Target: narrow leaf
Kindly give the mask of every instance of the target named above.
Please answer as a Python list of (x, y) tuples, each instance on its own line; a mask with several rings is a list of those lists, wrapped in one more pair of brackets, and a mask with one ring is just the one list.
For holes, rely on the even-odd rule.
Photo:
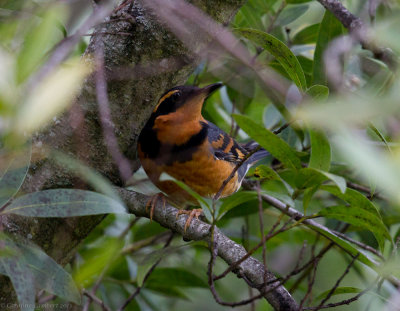
[(252, 138), (256, 141), (264, 148), (267, 150), (276, 158), (289, 168), (300, 169), (301, 167), (301, 161), (297, 156), (295, 152), (286, 142), (270, 131), (259, 125), (246, 116), (240, 115), (233, 115), (234, 119), (243, 130)]
[(9, 277), (13, 285), (13, 287), (17, 295), (19, 306), (20, 304), (21, 311), (35, 311), (35, 296), (36, 294), (33, 276), (30, 270), (25, 266), (21, 264), (19, 260), (7, 258), (0, 258), (0, 264), (8, 277)]
[(114, 213), (126, 213), (125, 207), (119, 202), (104, 195), (89, 191), (73, 189), (52, 189), (28, 194), (20, 197), (11, 202), (0, 214), (16, 214), (24, 216), (39, 217), (69, 217), (101, 214)]
[(312, 129), (310, 130), (311, 150), (311, 154), (309, 163), (309, 167), (328, 172), (330, 168), (331, 156), (331, 151), (330, 144), (326, 136), (322, 131), (317, 131)]
[[(285, 26), (294, 21), (304, 14), (308, 9), (309, 5), (305, 4), (307, 5), (295, 5), (287, 6), (279, 15), (275, 23), (278, 26)], [(302, 2), (307, 2), (303, 0), (297, 0), (297, 3), (294, 4), (298, 4)]]
[(296, 34), (292, 41), (294, 45), (295, 44), (304, 44), (315, 43), (317, 39), (320, 25), (318, 24), (314, 24), (304, 28)]
[(327, 238), (332, 241), (339, 246), (344, 250), (353, 256), (359, 255), (358, 256), (357, 260), (365, 264), (370, 267), (376, 271), (379, 269), (378, 263), (368, 257), (348, 242), (339, 237), (325, 227), (317, 225), (308, 225), (311, 229), (316, 231), (320, 233)]
[(31, 145), (28, 148), (17, 151), (15, 155), (14, 154), (10, 160), (4, 160), (1, 156), (0, 161), (0, 168), (2, 175), (0, 178), (0, 207), (4, 206), (19, 190), (24, 180), (26, 175), (29, 168), (31, 157)]
[(342, 177), (329, 173), (317, 169), (309, 168), (303, 168), (297, 171), (287, 171), (281, 176), (284, 176), (285, 180), (290, 183), (294, 174), (294, 184), (296, 188), (301, 189), (305, 189), (311, 187), (319, 186), (323, 181), (330, 180), (336, 184), (337, 188), (336, 190), (338, 190), (343, 193), (346, 191), (346, 180)]
[(239, 205), (249, 201), (252, 200), (257, 199), (257, 195), (255, 192), (247, 191), (240, 191), (225, 199), (224, 199), (219, 211), (219, 218), (220, 218), (226, 213), (233, 208)]
[(270, 167), (265, 165), (260, 165), (255, 169), (254, 176), (257, 177), (258, 177), (265, 180), (281, 180), (280, 176)]
[(265, 49), (275, 57), (280, 63), (284, 68), (292, 80), (301, 90), (305, 91), (307, 87), (305, 76), (302, 68), (297, 58), (285, 44), (281, 41), (269, 34), (258, 30), (241, 28), (238, 31), (241, 35), (258, 45)]
[(313, 83), (317, 84), (327, 85), (327, 80), (324, 71), (323, 55), (325, 50), (331, 41), (336, 37), (343, 34), (343, 27), (341, 23), (337, 19), (330, 11), (326, 10), (319, 29), (317, 42), (315, 50), (314, 58), (313, 75)]
[(212, 222), (212, 207), (211, 200), (205, 198), (200, 195), (193, 190), (183, 182), (180, 181), (174, 178), (166, 173), (163, 173), (160, 177), (160, 181), (172, 181), (178, 185), (180, 187), (187, 192), (197, 200), (199, 204), (202, 209), (204, 214), (208, 221)]
[[(352, 287), (338, 287), (338, 289), (337, 287), (331, 295), (333, 295), (331, 296), (342, 294), (348, 294), (352, 293), (352, 294), (356, 293), (360, 293), (362, 290), (358, 288)], [(331, 290), (327, 290), (316, 297), (315, 300), (321, 300), (327, 297)]]
[(351, 189), (346, 189), (345, 193), (340, 192), (337, 188), (332, 186), (327, 185), (323, 185), (321, 189), (329, 192), (335, 196), (339, 198), (353, 206), (358, 206), (368, 212), (375, 215), (380, 218), (381, 217), (375, 205), (362, 194), (355, 190)]
[(307, 91), (306, 93), (311, 96), (314, 100), (321, 101), (323, 101), (327, 99), (329, 95), (329, 88), (323, 85), (316, 84), (316, 85), (311, 86)]
[(315, 186), (308, 188), (304, 191), (303, 200), (303, 206), (304, 214), (306, 214), (308, 206), (311, 201), (312, 198), (316, 191), (319, 189), (319, 185), (315, 185)]
[(367, 211), (359, 206), (345, 206), (341, 205), (339, 206), (335, 206), (327, 207), (321, 210), (318, 214), (320, 216), (336, 219), (350, 224), (360, 228), (368, 230), (374, 234), (381, 248), (383, 248), (384, 242), (384, 238), (387, 238), (390, 242), (391, 238), (387, 229), (380, 218), (373, 214)]

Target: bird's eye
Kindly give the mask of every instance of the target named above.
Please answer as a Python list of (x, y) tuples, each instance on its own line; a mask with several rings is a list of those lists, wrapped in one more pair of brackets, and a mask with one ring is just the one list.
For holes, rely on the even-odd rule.
[(177, 92), (175, 92), (172, 96), (172, 98), (176, 100), (177, 99), (181, 96), (181, 92), (179, 91)]

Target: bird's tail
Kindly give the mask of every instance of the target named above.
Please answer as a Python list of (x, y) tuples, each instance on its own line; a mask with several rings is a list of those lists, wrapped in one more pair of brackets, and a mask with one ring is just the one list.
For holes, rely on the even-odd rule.
[[(241, 183), (250, 167), (256, 163), (258, 161), (264, 158), (270, 154), (267, 150), (266, 150), (262, 148), (258, 150), (248, 158), (238, 170), (238, 179), (240, 183)], [(242, 145), (243, 148), (250, 152), (254, 151), (255, 148), (259, 148), (259, 146), (256, 142), (252, 141)]]
[[(271, 154), (268, 151), (263, 148), (261, 148), (249, 157), (249, 158), (246, 162), (251, 166), (257, 162), (258, 161), (266, 157)], [(241, 146), (243, 147), (243, 148), (250, 152), (252, 152), (254, 149), (259, 148), (259, 144), (253, 141), (251, 141)]]

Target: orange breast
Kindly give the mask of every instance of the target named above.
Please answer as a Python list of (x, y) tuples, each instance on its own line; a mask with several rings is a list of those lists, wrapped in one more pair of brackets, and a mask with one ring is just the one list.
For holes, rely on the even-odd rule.
[[(174, 162), (170, 165), (156, 165), (156, 162), (151, 159), (143, 157), (139, 146), (139, 154), (143, 168), (153, 183), (164, 192), (168, 195), (170, 201), (182, 209), (188, 204), (195, 204), (196, 200), (172, 181), (159, 181), (160, 175), (164, 172), (170, 175), (176, 179), (185, 183), (193, 190), (202, 196), (212, 198), (219, 190), (222, 184), (228, 177), (234, 168), (234, 164), (221, 160), (215, 159), (210, 150), (209, 142), (205, 141), (193, 155), (191, 160), (184, 162)], [(237, 173), (226, 186), (223, 191), (221, 197), (228, 196), (238, 190), (239, 186), (237, 178)]]

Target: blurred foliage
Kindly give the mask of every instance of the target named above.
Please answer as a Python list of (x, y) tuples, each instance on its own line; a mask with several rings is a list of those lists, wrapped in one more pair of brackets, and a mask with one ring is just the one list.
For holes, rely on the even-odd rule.
[[(267, 267), (282, 278), (293, 270), (298, 261), (302, 264), (333, 242), (336, 246), (330, 249), (319, 262), (312, 292), (307, 302), (313, 306), (331, 296), (330, 302), (337, 302), (354, 296), (379, 279), (380, 286), (372, 286), (370, 291), (348, 306), (341, 306), (339, 310), (392, 310), (399, 298), (395, 285), (399, 276), (398, 243), (400, 236), (400, 150), (399, 75), (370, 52), (355, 44), (338, 56), (341, 86), (334, 84), (336, 72), (329, 71), (324, 56), (334, 40), (348, 33), (339, 21), (316, 1), (298, 0), (248, 0), (232, 21), (231, 29), (258, 62), (260, 71), (270, 68), (292, 83), (287, 93), (279, 98), (267, 92), (254, 80), (233, 71), (232, 61), (216, 65), (204, 60), (189, 79), (188, 84), (204, 85), (222, 80), (228, 84), (206, 102), (202, 115), (241, 141), (254, 139), (272, 154), (256, 168), (249, 171), (249, 177), (260, 182), (260, 192), (274, 197), (325, 226), (303, 226), (299, 223), (267, 241)], [(140, 293), (125, 310), (224, 310), (229, 308), (217, 305), (207, 287), (207, 266), (209, 251), (203, 242), (188, 243), (175, 236), (168, 247), (163, 247), (169, 237), (168, 231), (156, 223), (125, 214), (125, 208), (107, 179), (69, 155), (56, 153), (47, 145), (46, 155), (90, 185), (96, 192), (71, 189), (56, 189), (27, 194), (19, 192), (31, 162), (30, 136), (57, 121), (57, 116), (69, 108), (85, 77), (92, 71), (79, 59), (89, 40), (84, 37), (67, 60), (54, 68), (43, 78), (40, 73), (59, 43), (78, 27), (85, 13), (69, 16), (72, 3), (49, 1), (0, 1), (0, 216), (12, 213), (29, 217), (67, 217), (111, 213), (87, 238), (70, 264), (63, 269), (26, 237), (17, 240), (0, 231), (0, 274), (10, 277), (20, 303), (28, 306), (49, 294), (55, 295), (54, 302), (87, 303), (88, 298), (81, 295), (83, 289), (93, 293), (114, 311), (141, 285)], [(256, 191), (242, 190), (230, 197), (217, 202), (197, 197), (208, 221), (213, 222), (230, 238), (250, 249), (259, 243), (261, 235), (258, 214), (258, 195)], [(342, 3), (371, 27), (369, 38), (378, 45), (390, 49), (397, 59), (400, 52), (398, 36), (400, 7), (398, 1), (381, 2), (375, 13), (367, 10), (369, 1), (347, 0)], [(216, 283), (218, 292), (225, 301), (239, 301), (250, 295), (246, 284), (231, 274)], [(298, 302), (307, 295), (310, 269), (289, 279), (285, 284)], [(264, 201), (262, 219), (266, 235), (279, 218), (285, 222), (289, 219)], [(349, 266), (351, 259), (348, 253), (358, 257), (340, 285), (334, 288), (336, 282)], [(154, 190), (144, 183), (135, 185), (134, 190), (148, 194)], [(255, 301), (254, 310), (271, 310), (266, 301)], [(213, 271), (217, 274), (227, 267), (219, 258)], [(102, 310), (92, 302), (88, 310)], [(353, 243), (343, 237), (338, 231), (359, 243)], [(253, 254), (261, 260), (262, 248)], [(299, 255), (305, 240), (304, 258)], [(161, 263), (153, 270), (149, 270), (159, 259)], [(251, 306), (243, 306), (237, 310), (249, 310)], [(374, 251), (363, 250), (360, 243)], [(290, 114), (282, 113), (282, 104)]]

